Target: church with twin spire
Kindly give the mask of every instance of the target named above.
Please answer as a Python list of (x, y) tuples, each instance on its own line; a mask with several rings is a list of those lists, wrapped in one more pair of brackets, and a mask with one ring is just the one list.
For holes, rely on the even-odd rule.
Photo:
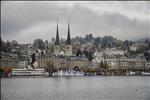
[(54, 55), (56, 56), (60, 56), (61, 55), (61, 51), (64, 51), (64, 55), (67, 56), (72, 56), (72, 47), (71, 43), (70, 30), (70, 24), (68, 19), (68, 30), (67, 39), (65, 45), (66, 46), (62, 49), (60, 45), (59, 34), (58, 19), (57, 21), (57, 25), (56, 34), (56, 38), (54, 46)]

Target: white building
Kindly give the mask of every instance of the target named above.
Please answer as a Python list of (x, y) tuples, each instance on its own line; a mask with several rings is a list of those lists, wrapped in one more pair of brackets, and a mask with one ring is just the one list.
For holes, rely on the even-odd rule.
[(122, 57), (125, 53), (125, 51), (116, 49), (117, 48), (110, 48), (112, 49), (106, 48), (106, 50), (104, 52), (108, 55), (122, 55)]
[(103, 52), (101, 52), (95, 51), (93, 57), (94, 55), (94, 59), (91, 61), (95, 63), (101, 63), (99, 62), (104, 61), (103, 54)]
[(118, 69), (118, 60), (116, 56), (114, 55), (107, 55), (105, 61), (106, 59), (106, 61), (108, 65), (111, 69)]
[(26, 60), (22, 61), (19, 61), (18, 64), (18, 68), (27, 68), (28, 65), (28, 61), (24, 61)]
[(128, 48), (132, 51), (137, 51), (139, 49), (148, 47), (148, 44), (146, 43), (139, 42), (141, 43), (135, 43), (133, 44)]
[(146, 69), (150, 69), (150, 61), (147, 61), (145, 64)]

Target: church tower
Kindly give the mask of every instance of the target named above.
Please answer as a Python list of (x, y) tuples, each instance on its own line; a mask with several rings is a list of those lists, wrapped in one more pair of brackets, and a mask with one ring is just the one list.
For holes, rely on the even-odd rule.
[(57, 20), (57, 27), (56, 34), (56, 38), (54, 46), (54, 52), (55, 56), (58, 56), (60, 51), (60, 42), (59, 44), (60, 40), (59, 42), (59, 36), (58, 23), (58, 18)]
[(72, 48), (70, 34), (70, 28), (69, 19), (68, 22), (68, 34), (66, 42), (65, 49), (66, 56), (71, 56), (72, 54)]

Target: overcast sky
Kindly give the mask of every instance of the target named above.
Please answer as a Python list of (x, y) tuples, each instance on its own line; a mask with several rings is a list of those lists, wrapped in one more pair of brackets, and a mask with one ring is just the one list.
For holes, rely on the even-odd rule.
[(138, 39), (146, 37), (150, 37), (150, 2), (146, 1), (130, 1), (126, 2), (120, 1), (78, 1), (36, 1), (3, 1), (1, 4), (1, 33), (3, 41), (10, 40), (16, 40), (20, 43), (32, 43), (34, 39), (41, 38), (41, 39), (50, 41), (51, 37), (55, 37), (56, 33), (56, 28), (57, 16), (59, 21), (59, 32), (60, 38), (67, 38), (67, 24), (68, 18), (70, 19), (71, 37), (80, 36), (85, 36), (85, 34), (91, 33), (95, 36), (106, 36), (110, 35), (119, 39), (126, 40), (124, 39), (133, 40)]

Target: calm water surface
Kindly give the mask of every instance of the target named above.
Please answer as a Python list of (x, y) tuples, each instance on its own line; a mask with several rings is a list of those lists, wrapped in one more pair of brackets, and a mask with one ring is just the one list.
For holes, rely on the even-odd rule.
[(146, 76), (133, 76), (129, 77), (125, 76), (108, 76), (110, 77), (104, 76), (93, 76), (89, 77), (56, 77), (48, 78), (50, 77), (44, 78), (31, 78), (33, 77), (23, 78), (16, 77), (10, 78), (2, 78), (1, 81), (1, 100), (150, 100), (150, 77)]

